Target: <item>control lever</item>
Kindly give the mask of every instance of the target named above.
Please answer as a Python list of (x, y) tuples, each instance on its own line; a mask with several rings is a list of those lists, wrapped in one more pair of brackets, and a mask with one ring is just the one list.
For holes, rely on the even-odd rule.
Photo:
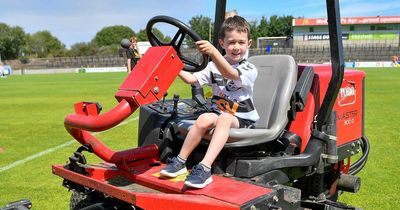
[(206, 103), (207, 103), (204, 97), (203, 87), (198, 88), (194, 85), (191, 86), (192, 98), (197, 104), (208, 112), (211, 111), (207, 108)]
[(172, 117), (176, 117), (178, 113), (178, 108), (179, 96), (178, 94), (174, 94), (173, 101), (173, 107), (172, 114), (171, 112)]
[(166, 110), (165, 109), (164, 104), (165, 106), (165, 99), (168, 94), (168, 92), (165, 92), (165, 94), (163, 96), (161, 108), (162, 111)]

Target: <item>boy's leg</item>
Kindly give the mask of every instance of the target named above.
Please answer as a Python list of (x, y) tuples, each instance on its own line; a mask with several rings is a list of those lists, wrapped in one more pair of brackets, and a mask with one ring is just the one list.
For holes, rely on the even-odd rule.
[(232, 128), (239, 128), (239, 121), (236, 117), (231, 114), (227, 113), (222, 113), (222, 114), (218, 116), (218, 119), (215, 128), (214, 133), (212, 137), (205, 156), (201, 162), (203, 164), (206, 166), (211, 167), (212, 164), (224, 146), (228, 139), (229, 135), (229, 129)]
[(160, 175), (167, 177), (176, 177), (187, 172), (186, 166), (185, 164), (186, 160), (190, 154), (199, 143), (207, 130), (213, 127), (217, 121), (218, 115), (214, 113), (205, 113), (200, 115), (186, 137), (184, 143), (178, 156), (173, 158), (169, 161), (167, 166), (160, 171)]
[(185, 174), (187, 171), (186, 164), (185, 166), (185, 161), (179, 158), (179, 156), (177, 157), (173, 157), (172, 159), (168, 159), (167, 161), (168, 165), (161, 170), (160, 173), (161, 176), (166, 177), (174, 178), (182, 174)]
[(203, 160), (199, 164), (192, 168), (190, 175), (186, 179), (184, 184), (189, 187), (196, 188), (203, 188), (212, 182), (211, 169), (211, 165), (215, 159), (222, 149), (227, 140), (229, 136), (229, 130), (231, 127), (238, 128), (239, 126), (239, 122), (237, 118), (232, 115), (228, 113), (224, 113), (219, 115), (212, 138), (205, 156)]
[(201, 114), (192, 127), (186, 137), (182, 147), (180, 151), (179, 156), (184, 159), (187, 159), (188, 157), (191, 153), (197, 146), (200, 142), (202, 138), (207, 130), (212, 128), (215, 127), (218, 117), (219, 116), (215, 113), (203, 113), (205, 114)]

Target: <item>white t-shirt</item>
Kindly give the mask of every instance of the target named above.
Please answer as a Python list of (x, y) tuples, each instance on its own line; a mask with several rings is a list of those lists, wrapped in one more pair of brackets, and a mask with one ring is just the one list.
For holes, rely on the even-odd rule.
[(197, 79), (200, 86), (207, 85), (212, 86), (213, 97), (212, 102), (212, 107), (215, 112), (228, 111), (240, 118), (250, 120), (255, 122), (260, 118), (254, 106), (253, 97), (253, 88), (258, 73), (255, 66), (244, 59), (239, 63), (231, 66), (239, 72), (240, 78), (237, 80), (232, 80), (224, 78), (219, 71), (213, 62), (209, 62), (206, 68), (199, 72), (193, 74)]
[(5, 71), (5, 69), (1, 64), (0, 66), (0, 76), (3, 76)]

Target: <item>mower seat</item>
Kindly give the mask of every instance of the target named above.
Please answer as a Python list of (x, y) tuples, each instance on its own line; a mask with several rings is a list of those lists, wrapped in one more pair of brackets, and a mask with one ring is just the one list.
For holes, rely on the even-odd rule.
[[(256, 66), (258, 71), (258, 76), (255, 82), (253, 99), (260, 118), (256, 123), (256, 129), (240, 129), (230, 128), (228, 143), (224, 147), (237, 147), (250, 146), (272, 141), (278, 138), (285, 128), (288, 122), (288, 111), (290, 108), (290, 100), (294, 90), (297, 80), (297, 66), (293, 57), (286, 55), (262, 55), (249, 57), (248, 61)], [(183, 120), (177, 123), (178, 133), (185, 136), (196, 120)], [(203, 138), (210, 140), (214, 130), (210, 130)]]

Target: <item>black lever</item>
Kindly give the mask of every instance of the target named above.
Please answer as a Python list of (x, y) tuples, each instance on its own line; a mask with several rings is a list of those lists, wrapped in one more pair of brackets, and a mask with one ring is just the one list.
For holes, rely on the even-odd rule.
[(204, 92), (202, 87), (198, 88), (194, 85), (192, 85), (191, 88), (192, 95), (192, 99), (201, 107), (207, 111), (209, 111), (206, 105), (207, 102), (206, 101), (204, 97)]
[(165, 107), (164, 108), (165, 100), (165, 99), (168, 94), (168, 92), (165, 92), (165, 94), (163, 96), (161, 108), (162, 111), (164, 111)]
[(172, 116), (175, 117), (177, 116), (178, 112), (178, 108), (179, 96), (178, 94), (174, 94), (173, 101), (173, 105)]

